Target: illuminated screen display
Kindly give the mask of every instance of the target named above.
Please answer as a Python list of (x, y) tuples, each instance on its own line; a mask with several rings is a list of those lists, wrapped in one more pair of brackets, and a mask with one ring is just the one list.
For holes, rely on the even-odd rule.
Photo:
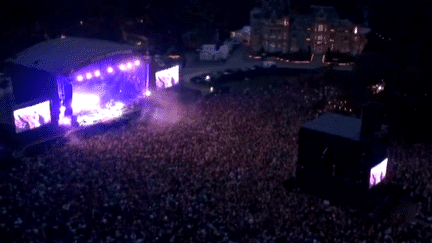
[(16, 132), (17, 133), (23, 132), (29, 130), (35, 129), (51, 122), (50, 102), (49, 100), (34, 105), (15, 110), (13, 113), (15, 122)]
[(386, 174), (388, 158), (385, 159), (377, 165), (371, 169), (370, 174), (370, 179), (369, 188), (371, 188), (376, 185), (378, 184), (385, 178)]
[(156, 86), (159, 88), (168, 88), (179, 83), (179, 65), (160, 71), (156, 72), (155, 77), (156, 75)]

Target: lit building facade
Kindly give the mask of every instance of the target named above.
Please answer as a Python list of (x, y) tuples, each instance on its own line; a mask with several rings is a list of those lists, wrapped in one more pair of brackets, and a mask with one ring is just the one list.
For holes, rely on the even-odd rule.
[(290, 45), (289, 30), (289, 19), (287, 15), (282, 18), (278, 19), (272, 19), (263, 21), (262, 30), (263, 40), (262, 45), (265, 52), (272, 53), (277, 52), (286, 53)]
[(251, 34), (251, 48), (254, 53), (258, 53), (262, 51), (268, 53), (285, 53), (311, 50), (313, 54), (322, 54), (328, 51), (334, 52), (347, 53), (354, 55), (360, 54), (363, 50), (368, 40), (364, 37), (364, 30), (360, 25), (355, 25), (347, 19), (341, 20), (335, 8), (330, 6), (311, 6), (310, 11), (307, 15), (282, 13), (270, 8), (272, 6), (264, 3), (262, 8), (255, 8), (250, 12)]

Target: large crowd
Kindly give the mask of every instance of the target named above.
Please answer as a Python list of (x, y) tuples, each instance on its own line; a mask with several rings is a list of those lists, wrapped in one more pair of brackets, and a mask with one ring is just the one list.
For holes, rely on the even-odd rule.
[(432, 242), (432, 230), (430, 221), (432, 200), (431, 149), (429, 145), (406, 146), (400, 141), (392, 140), (389, 149), (389, 176), (383, 183), (400, 187), (421, 198), (418, 202), (417, 218), (422, 217), (422, 221), (387, 223), (389, 219), (363, 216), (351, 207), (328, 204), (325, 200), (296, 191), (287, 191), (283, 186), (284, 181), (294, 176), (298, 150), (298, 132), (303, 123), (325, 111), (347, 103), (342, 101), (332, 102), (335, 92), (320, 91), (287, 79), (282, 82), (258, 86), (245, 92), (215, 96), (193, 103), (184, 104), (176, 101), (157, 109), (152, 119), (139, 119), (132, 123), (85, 138), (72, 133), (36, 156), (22, 156), (10, 167), (0, 171), (0, 242), (316, 242)]

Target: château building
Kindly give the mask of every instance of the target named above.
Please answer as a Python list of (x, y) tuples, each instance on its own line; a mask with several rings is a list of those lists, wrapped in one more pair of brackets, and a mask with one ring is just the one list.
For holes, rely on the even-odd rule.
[(275, 0), (263, 0), (261, 7), (254, 8), (250, 13), (251, 37), (251, 45), (252, 51), (256, 54), (260, 52), (285, 54), (284, 53), (304, 51), (310, 51), (315, 54), (322, 54), (328, 51), (334, 52), (347, 53), (353, 55), (357, 55), (362, 52), (367, 42), (365, 35), (365, 28), (354, 24), (349, 19), (340, 19), (339, 15), (333, 6), (311, 6), (307, 14), (290, 13), (289, 5), (289, 1)]

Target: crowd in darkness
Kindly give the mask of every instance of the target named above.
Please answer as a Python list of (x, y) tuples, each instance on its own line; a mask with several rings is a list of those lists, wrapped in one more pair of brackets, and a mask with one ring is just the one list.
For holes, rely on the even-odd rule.
[[(286, 191), (282, 185), (285, 180), (294, 176), (298, 147), (298, 132), (302, 124), (323, 112), (313, 104), (324, 97), (318, 93), (289, 81), (265, 90), (214, 96), (197, 103), (181, 104), (177, 122), (136, 121), (128, 125), (86, 138), (70, 134), (65, 141), (59, 142), (37, 156), (22, 156), (11, 168), (0, 171), (0, 241), (5, 242), (431, 242), (431, 223), (417, 221), (406, 224), (395, 224), (360, 216), (350, 207), (329, 205), (323, 200), (303, 193)], [(430, 217), (432, 200), (431, 151), (430, 145), (420, 145), (408, 148), (401, 142), (392, 140), (389, 150), (389, 176), (383, 183), (400, 186), (422, 198), (418, 214), (424, 218)]]

